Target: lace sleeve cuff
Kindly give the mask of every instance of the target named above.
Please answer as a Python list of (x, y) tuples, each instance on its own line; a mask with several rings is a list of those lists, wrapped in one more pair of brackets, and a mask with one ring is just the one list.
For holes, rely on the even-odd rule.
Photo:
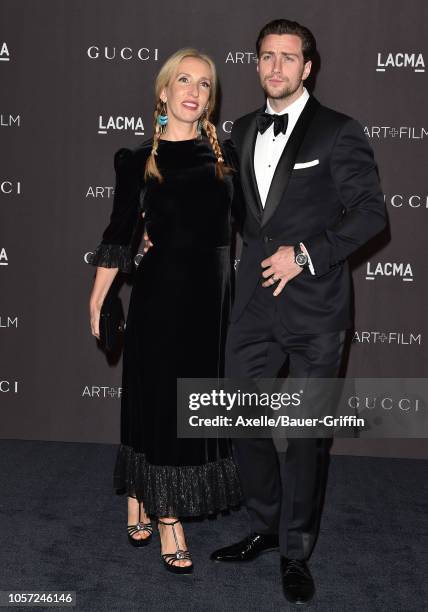
[(132, 272), (133, 264), (130, 246), (125, 245), (105, 244), (100, 243), (92, 254), (88, 256), (87, 260), (91, 265), (108, 268), (119, 268), (120, 271), (128, 273)]

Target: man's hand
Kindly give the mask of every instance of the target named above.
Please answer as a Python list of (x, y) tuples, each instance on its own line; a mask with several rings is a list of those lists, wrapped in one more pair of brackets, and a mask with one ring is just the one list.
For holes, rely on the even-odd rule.
[(263, 288), (272, 286), (279, 281), (278, 285), (273, 293), (274, 296), (278, 296), (288, 282), (302, 272), (302, 267), (295, 263), (294, 246), (280, 246), (276, 252), (270, 257), (262, 261), (261, 265), (264, 270), (262, 274), (263, 278), (268, 279), (262, 283)]
[[(148, 251), (153, 245), (149, 237), (146, 229), (145, 228), (143, 236), (144, 244), (143, 251), (145, 255)], [(142, 216), (144, 219), (145, 213), (143, 211)]]

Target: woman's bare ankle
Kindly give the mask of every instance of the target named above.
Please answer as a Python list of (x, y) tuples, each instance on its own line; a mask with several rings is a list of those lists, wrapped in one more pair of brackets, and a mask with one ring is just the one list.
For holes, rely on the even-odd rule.
[[(136, 525), (139, 523), (145, 524), (150, 523), (150, 517), (146, 513), (142, 502), (138, 503), (137, 499), (131, 496), (128, 496), (128, 525)], [(135, 539), (144, 539), (150, 536), (150, 533), (147, 531), (137, 531), (132, 537)]]
[[(179, 547), (182, 550), (187, 550), (187, 546), (183, 527), (181, 522), (177, 517), (171, 516), (166, 517), (162, 517), (158, 519), (158, 525), (161, 542), (161, 551), (163, 554), (168, 553), (174, 554), (177, 549), (177, 544), (174, 537), (173, 529), (175, 529), (178, 541)], [(192, 565), (192, 561), (189, 559), (179, 559), (174, 560), (173, 564), (183, 567)]]

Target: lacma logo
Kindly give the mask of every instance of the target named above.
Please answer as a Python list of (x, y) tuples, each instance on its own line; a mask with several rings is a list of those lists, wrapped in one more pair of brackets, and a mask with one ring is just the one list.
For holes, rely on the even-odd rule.
[(3, 248), (0, 248), (0, 265), (5, 266), (9, 264), (9, 263), (6, 250), (3, 246)]
[(390, 53), (386, 54), (378, 53), (376, 71), (383, 72), (390, 68), (412, 68), (416, 73), (425, 72), (425, 65), (422, 53), (405, 53), (399, 52), (397, 53)]
[(98, 134), (106, 134), (110, 131), (120, 131), (129, 130), (133, 131), (135, 135), (144, 135), (144, 125), (141, 117), (134, 117), (118, 116), (114, 117), (112, 116), (105, 118), (101, 115), (98, 122)]
[(404, 281), (414, 281), (411, 265), (410, 263), (405, 263), (379, 262), (376, 264), (372, 264), (371, 262), (367, 262), (366, 280), (375, 280), (376, 276), (389, 277), (400, 277)]
[(0, 61), (10, 61), (10, 56), (8, 48), (6, 42), (2, 42), (0, 48)]

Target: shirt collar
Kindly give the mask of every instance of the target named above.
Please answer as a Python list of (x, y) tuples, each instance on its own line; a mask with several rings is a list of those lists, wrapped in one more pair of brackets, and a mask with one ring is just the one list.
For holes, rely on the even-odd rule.
[(309, 97), (309, 93), (304, 86), (303, 91), (300, 97), (291, 104), (281, 111), (277, 113), (277, 112), (273, 110), (269, 103), (269, 100), (266, 100), (266, 112), (270, 114), (275, 114), (282, 115), (287, 113), (289, 115), (289, 119), (293, 116), (298, 117), (303, 109)]

